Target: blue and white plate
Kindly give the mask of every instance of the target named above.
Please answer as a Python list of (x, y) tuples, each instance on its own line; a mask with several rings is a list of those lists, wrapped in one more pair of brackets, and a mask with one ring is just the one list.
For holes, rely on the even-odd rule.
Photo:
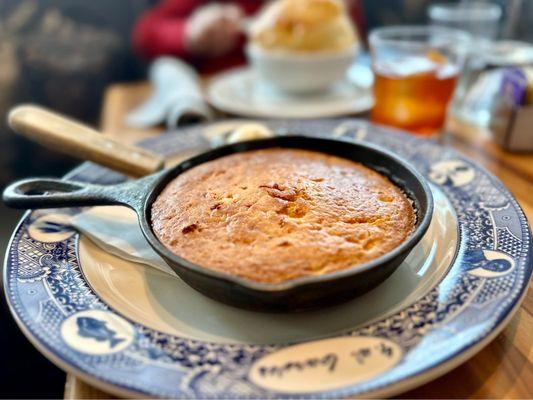
[[(450, 148), (355, 120), (268, 122), (277, 131), (319, 135), (329, 133), (343, 140), (364, 140), (387, 147), (410, 161), (430, 181), (436, 203), (434, 219), (426, 235), (393, 276), (373, 291), (342, 305), (299, 314), (264, 314), (236, 309), (203, 297), (179, 280), (161, 272), (107, 254), (69, 226), (69, 219), (81, 209), (45, 210), (27, 213), (14, 233), (5, 261), (5, 289), (10, 307), (23, 332), (51, 361), (98, 387), (115, 394), (185, 398), (231, 398), (389, 396), (414, 387), (447, 372), (476, 353), (504, 327), (520, 303), (532, 273), (530, 228), (518, 204), (497, 179)], [(146, 141), (146, 147), (168, 156), (208, 146), (207, 137), (220, 127), (204, 126)], [(124, 179), (121, 175), (88, 163), (72, 172), (69, 178), (106, 184)]]

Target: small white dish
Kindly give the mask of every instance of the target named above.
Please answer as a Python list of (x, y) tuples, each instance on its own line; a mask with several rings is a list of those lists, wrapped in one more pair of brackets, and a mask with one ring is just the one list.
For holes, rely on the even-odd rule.
[(259, 78), (257, 71), (250, 67), (242, 67), (225, 72), (213, 78), (208, 86), (207, 93), (208, 100), (215, 108), (228, 113), (250, 117), (269, 118), (298, 118), (302, 119), (332, 117), (360, 113), (369, 110), (373, 105), (374, 100), (370, 89), (357, 86), (346, 80), (338, 82), (326, 91), (303, 95), (289, 94), (278, 90)]
[(251, 44), (246, 47), (247, 56), (251, 64), (257, 71), (260, 78), (283, 92), (295, 94), (305, 94), (316, 93), (326, 90), (334, 84), (343, 80), (349, 67), (353, 62), (357, 54), (359, 45), (354, 45), (340, 51), (326, 52), (299, 53), (295, 52), (267, 50), (255, 45)]

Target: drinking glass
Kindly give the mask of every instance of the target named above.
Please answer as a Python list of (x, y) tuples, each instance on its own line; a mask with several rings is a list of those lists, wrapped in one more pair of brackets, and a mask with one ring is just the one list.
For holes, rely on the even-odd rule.
[(474, 39), (491, 40), (495, 40), (499, 32), (499, 23), (502, 13), (501, 7), (497, 4), (493, 3), (477, 1), (463, 1), (458, 3), (433, 4), (429, 7), (428, 12), (432, 25), (449, 27), (467, 31)]
[(372, 61), (372, 68), (375, 75), (374, 88), (375, 104), (370, 117), (375, 122), (400, 128), (422, 135), (431, 135), (440, 131), (444, 123), (448, 104), (452, 96), (460, 69), (463, 63), (469, 37), (467, 33), (455, 29), (431, 26), (399, 26), (380, 28), (372, 31), (369, 37), (370, 50)]
[(500, 31), (500, 23), (502, 12), (500, 5), (495, 3), (469, 0), (457, 3), (433, 4), (428, 9), (428, 15), (432, 25), (461, 29), (468, 32), (472, 38), (466, 60), (450, 106), (450, 112), (456, 117), (481, 126), (487, 126), (490, 116), (491, 100), (494, 94), (499, 88), (499, 81), (496, 77), (497, 73), (490, 72), (486, 73), (486, 65), (491, 64), (486, 60), (495, 58), (494, 54), (498, 44), (494, 42)]

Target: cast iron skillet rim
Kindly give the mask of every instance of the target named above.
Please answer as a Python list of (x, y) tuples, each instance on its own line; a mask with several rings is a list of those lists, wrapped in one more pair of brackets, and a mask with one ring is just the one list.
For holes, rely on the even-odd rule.
[[(151, 206), (164, 187), (163, 182), (167, 183), (176, 177), (182, 172), (201, 164), (194, 162), (200, 158), (208, 158), (212, 155), (222, 154), (214, 159), (231, 154), (267, 148), (280, 147), (284, 148), (305, 149), (307, 148), (294, 145), (287, 145), (286, 141), (297, 140), (320, 143), (342, 142), (340, 141), (326, 138), (297, 135), (289, 135), (267, 139), (246, 141), (216, 148), (183, 161), (161, 175), (144, 199), (140, 218), (142, 231), (145, 237), (160, 255), (172, 261), (173, 264), (186, 268), (196, 273), (258, 291), (269, 292), (281, 292), (298, 287), (332, 281), (345, 277), (359, 274), (388, 262), (410, 250), (418, 243), (427, 230), (431, 221), (434, 205), (431, 191), (423, 176), (419, 173), (405, 160), (399, 156), (379, 146), (358, 141), (341, 141), (348, 145), (362, 147), (371, 151), (400, 165), (410, 173), (421, 187), (427, 207), (424, 216), (410, 236), (394, 249), (375, 259), (363, 264), (328, 274), (297, 278), (279, 283), (272, 283), (258, 282), (226, 273), (210, 269), (191, 262), (173, 253), (160, 241), (152, 230), (151, 221)], [(397, 183), (393, 182), (404, 191), (408, 190)], [(224, 150), (236, 149), (226, 154)], [(183, 168), (188, 164), (192, 164), (191, 167)], [(323, 150), (325, 154), (333, 154)]]

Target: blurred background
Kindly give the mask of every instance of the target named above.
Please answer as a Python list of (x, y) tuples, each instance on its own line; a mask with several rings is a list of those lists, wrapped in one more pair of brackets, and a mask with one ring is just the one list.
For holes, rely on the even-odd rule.
[[(61, 176), (78, 163), (74, 160), (46, 150), (12, 133), (6, 125), (6, 113), (15, 104), (25, 102), (37, 103), (78, 119), (94, 126), (98, 126), (102, 99), (106, 87), (111, 83), (146, 80), (147, 60), (135, 51), (132, 42), (132, 32), (138, 19), (157, 3), (149, 0), (0, 0), (0, 187), (13, 180), (34, 175), (45, 176)], [(62, 397), (65, 375), (40, 355), (22, 335), (9, 315), (6, 304), (2, 301), (2, 324), (0, 330), (0, 340), (3, 345), (0, 379), (0, 395), (7, 397)], [(390, 25), (427, 24), (429, 0), (353, 0), (347, 2), (357, 9), (358, 30), (364, 44), (368, 32), (374, 28)], [(533, 0), (500, 0), (491, 2), (499, 5), (502, 11), (496, 38), (533, 42)], [(0, 247), (4, 249), (21, 213), (0, 206)]]

